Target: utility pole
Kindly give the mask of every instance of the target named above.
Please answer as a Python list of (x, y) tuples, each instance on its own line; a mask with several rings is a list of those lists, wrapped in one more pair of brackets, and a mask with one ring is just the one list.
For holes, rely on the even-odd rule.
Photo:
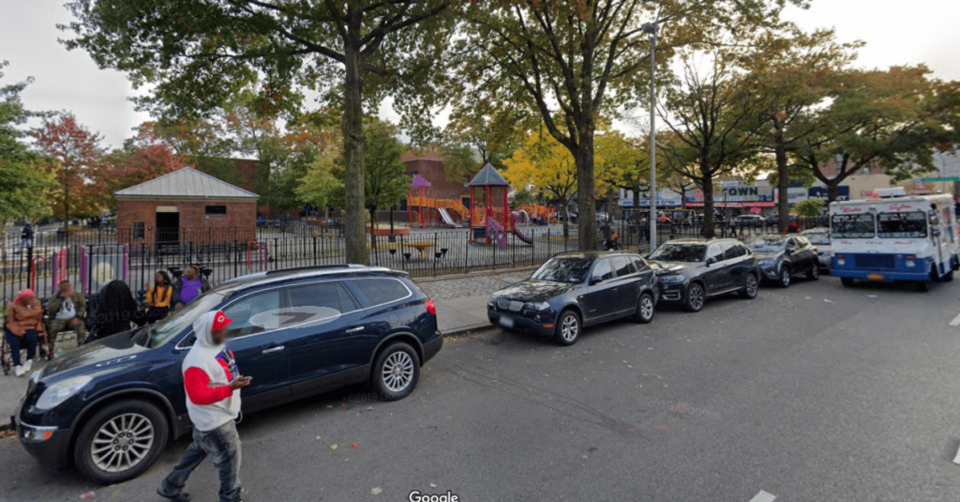
[(656, 88), (655, 80), (656, 68), (655, 54), (656, 50), (658, 27), (657, 23), (647, 23), (642, 26), (642, 30), (650, 35), (651, 44), (650, 57), (651, 68), (650, 79), (650, 190), (650, 252), (654, 251), (657, 247), (657, 197), (656, 174)]

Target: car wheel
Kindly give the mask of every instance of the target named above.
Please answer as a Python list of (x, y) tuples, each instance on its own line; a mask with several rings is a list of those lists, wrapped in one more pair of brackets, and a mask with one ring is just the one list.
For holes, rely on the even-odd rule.
[(921, 281), (917, 282), (917, 288), (919, 292), (925, 293), (930, 291), (932, 287), (932, 281), (928, 280), (926, 281)]
[(582, 329), (581, 321), (578, 315), (571, 310), (564, 310), (560, 315), (555, 327), (555, 334), (554, 339), (556, 343), (566, 346), (573, 345), (578, 339)]
[(814, 281), (818, 280), (820, 276), (820, 270), (818, 264), (814, 264), (808, 272), (807, 275), (807, 279)]
[(653, 297), (650, 293), (643, 293), (639, 299), (635, 316), (635, 320), (640, 323), (644, 324), (652, 322), (655, 314), (655, 305)]
[(842, 277), (841, 280), (841, 284), (845, 287), (850, 287), (854, 286), (855, 282), (856, 281), (852, 278), (848, 277)]
[(79, 472), (85, 477), (98, 484), (109, 485), (135, 478), (149, 468), (158, 458), (166, 445), (169, 433), (167, 419), (156, 406), (141, 400), (130, 400), (114, 403), (100, 410), (87, 420), (78, 434), (74, 449), (74, 463)]
[(742, 289), (740, 293), (741, 297), (748, 299), (755, 299), (758, 295), (759, 282), (756, 275), (752, 273), (749, 273), (746, 278), (743, 290)]
[(420, 364), (418, 353), (409, 345), (401, 342), (392, 344), (382, 351), (376, 361), (372, 378), (375, 387), (381, 399), (392, 401), (407, 397), (415, 388), (419, 378)]
[(706, 296), (705, 291), (702, 285), (698, 283), (692, 283), (688, 288), (685, 305), (685, 309), (690, 312), (699, 312), (704, 306)]
[(951, 270), (940, 279), (944, 282), (952, 282), (954, 278), (954, 272), (955, 271)]
[(781, 268), (779, 279), (779, 283), (780, 287), (784, 288), (788, 288), (790, 286), (792, 279), (792, 275), (789, 266), (785, 265)]

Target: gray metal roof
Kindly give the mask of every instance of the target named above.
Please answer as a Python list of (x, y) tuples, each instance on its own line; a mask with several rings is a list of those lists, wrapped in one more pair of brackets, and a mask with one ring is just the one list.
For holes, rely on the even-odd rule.
[(119, 199), (130, 198), (166, 198), (179, 199), (190, 198), (213, 199), (258, 199), (259, 195), (225, 182), (215, 177), (190, 167), (187, 167), (140, 184), (114, 192)]

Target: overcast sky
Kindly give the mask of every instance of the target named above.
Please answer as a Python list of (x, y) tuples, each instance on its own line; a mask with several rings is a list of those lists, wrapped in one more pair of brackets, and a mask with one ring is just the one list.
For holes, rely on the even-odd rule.
[[(0, 0), (0, 60), (10, 61), (3, 83), (10, 83), (31, 76), (36, 80), (23, 95), (26, 105), (33, 110), (65, 110), (73, 112), (81, 123), (103, 134), (108, 144), (118, 146), (132, 134), (131, 129), (149, 117), (135, 112), (128, 98), (134, 93), (123, 74), (110, 70), (99, 70), (85, 52), (67, 52), (57, 40), (65, 35), (56, 29), (56, 24), (69, 22), (72, 18), (63, 6), (64, 0)], [(870, 68), (926, 62), (941, 79), (960, 80), (960, 30), (956, 27), (960, 16), (960, 0), (814, 0), (810, 11), (790, 10), (787, 15), (805, 28), (835, 27), (842, 41), (863, 40), (868, 44), (860, 53), (859, 65)]]

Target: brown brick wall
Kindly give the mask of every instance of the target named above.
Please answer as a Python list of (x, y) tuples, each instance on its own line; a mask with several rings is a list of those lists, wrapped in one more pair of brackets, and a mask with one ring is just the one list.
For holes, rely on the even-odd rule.
[[(255, 201), (220, 201), (214, 200), (192, 201), (180, 201), (152, 200), (138, 201), (120, 200), (118, 204), (118, 229), (120, 242), (131, 242), (135, 222), (144, 222), (144, 243), (154, 243), (157, 217), (156, 206), (176, 206), (179, 213), (180, 238), (186, 240), (195, 240), (199, 242), (240, 240), (241, 242), (255, 238), (257, 205)], [(205, 207), (209, 205), (226, 205), (226, 215), (206, 215)]]
[(469, 195), (469, 190), (463, 187), (463, 183), (458, 183), (447, 180), (443, 162), (435, 159), (422, 159), (418, 158), (405, 161), (407, 173), (412, 177), (413, 173), (419, 174), (432, 184), (429, 190), (429, 196), (434, 198), (445, 199), (459, 199), (463, 195)]

